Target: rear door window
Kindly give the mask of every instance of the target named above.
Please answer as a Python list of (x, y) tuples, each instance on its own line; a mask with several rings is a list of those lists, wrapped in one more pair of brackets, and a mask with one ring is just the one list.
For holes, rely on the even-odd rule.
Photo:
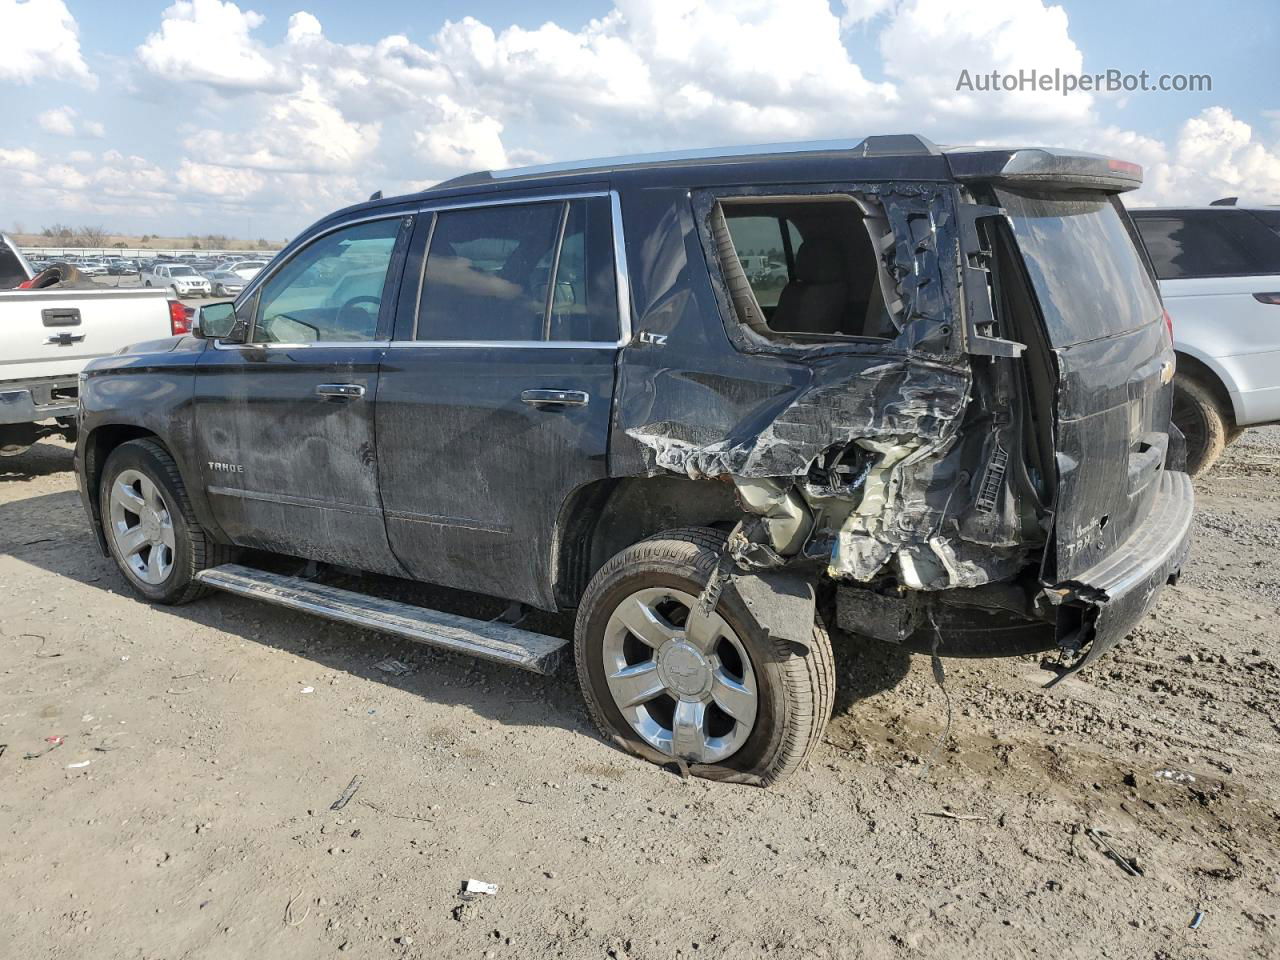
[(1074, 344), (1135, 330), (1162, 317), (1162, 308), (1156, 288), (1117, 200), (1108, 194), (1035, 195), (998, 189), (997, 194), (1010, 219), (1016, 239), (1036, 291), (1050, 339), (1056, 345)]
[(1244, 210), (1217, 209), (1155, 212), (1134, 211), (1134, 218), (1158, 277), (1163, 280), (1172, 279), (1280, 274), (1280, 236), (1255, 216)]
[(430, 341), (535, 342), (615, 342), (619, 335), (617, 294), (609, 197), (602, 196), (550, 202), (536, 202), (445, 210), (436, 214), (423, 274), (416, 339)]

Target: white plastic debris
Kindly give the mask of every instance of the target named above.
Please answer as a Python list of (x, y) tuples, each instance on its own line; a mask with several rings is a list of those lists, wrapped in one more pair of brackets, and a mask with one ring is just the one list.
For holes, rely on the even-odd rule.
[(1156, 770), (1153, 776), (1157, 779), (1161, 779), (1179, 783), (1193, 783), (1197, 780), (1194, 775), (1186, 772), (1167, 769)]
[(375, 668), (382, 672), (395, 676), (402, 676), (412, 671), (411, 666), (393, 658), (388, 658), (376, 664)]
[(471, 879), (466, 879), (463, 884), (463, 889), (464, 893), (475, 895), (487, 895), (492, 896), (497, 894), (498, 888), (497, 884)]
[(73, 763), (67, 765), (67, 769), (78, 769), (88, 767), (91, 763), (90, 759)]
[(305, 686), (300, 692), (303, 694), (310, 694), (314, 692), (314, 687), (310, 686)]

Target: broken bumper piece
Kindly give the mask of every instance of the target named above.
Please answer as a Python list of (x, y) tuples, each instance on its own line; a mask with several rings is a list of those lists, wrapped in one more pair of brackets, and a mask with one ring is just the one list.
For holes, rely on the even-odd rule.
[(1189, 475), (1165, 470), (1161, 475), (1159, 491), (1145, 521), (1127, 539), (1102, 561), (1073, 580), (1058, 585), (1049, 595), (1062, 597), (1058, 619), (1059, 645), (1075, 657), (1058, 680), (1093, 662), (1128, 634), (1155, 602), (1162, 587), (1176, 579), (1190, 551), (1194, 493)]

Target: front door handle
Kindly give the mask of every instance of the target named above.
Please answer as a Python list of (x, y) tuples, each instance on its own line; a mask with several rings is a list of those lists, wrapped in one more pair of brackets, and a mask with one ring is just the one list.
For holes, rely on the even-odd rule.
[(559, 389), (529, 389), (523, 391), (520, 396), (522, 402), (535, 406), (585, 406), (589, 401), (589, 394), (583, 391)]
[(344, 400), (353, 400), (361, 398), (365, 395), (366, 389), (364, 385), (348, 383), (336, 383), (334, 384), (320, 384), (316, 386), (315, 393), (319, 396), (327, 399)]

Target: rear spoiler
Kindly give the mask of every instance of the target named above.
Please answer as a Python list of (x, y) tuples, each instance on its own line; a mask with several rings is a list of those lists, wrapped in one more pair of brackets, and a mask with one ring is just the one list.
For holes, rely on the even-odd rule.
[(1068, 188), (1122, 192), (1138, 188), (1143, 180), (1141, 165), (1096, 154), (1061, 151), (1041, 148), (1001, 149), (980, 148), (973, 150), (948, 150), (944, 154), (954, 178), (960, 181), (983, 181), (1028, 185), (1040, 183), (1064, 186)]

